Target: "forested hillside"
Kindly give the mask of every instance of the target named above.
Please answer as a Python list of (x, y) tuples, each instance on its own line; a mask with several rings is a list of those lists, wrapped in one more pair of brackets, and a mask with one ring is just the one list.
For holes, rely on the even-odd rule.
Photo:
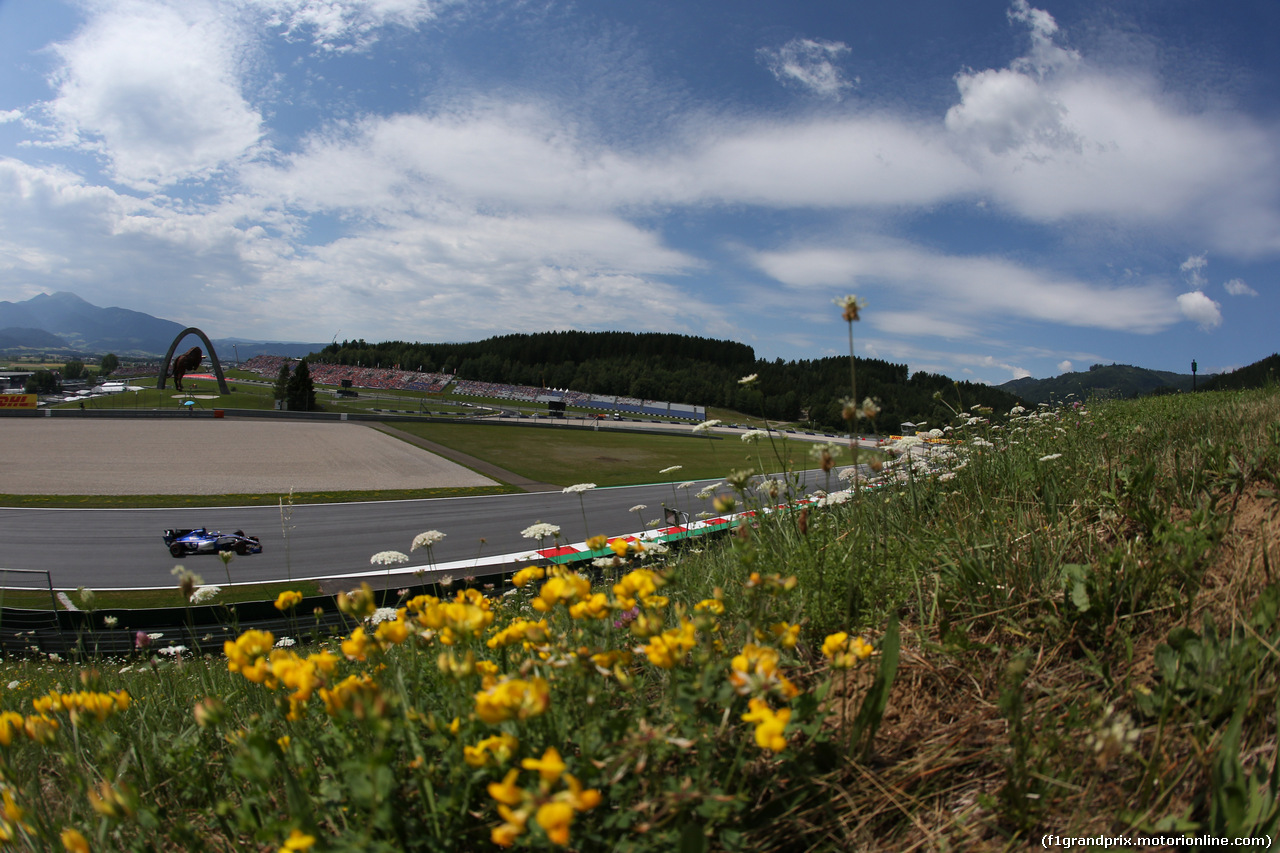
[[(371, 344), (361, 340), (330, 344), (311, 359), (322, 362), (450, 373), (469, 380), (547, 387), (726, 408), (783, 421), (806, 422), (830, 429), (844, 429), (841, 402), (851, 394), (849, 360), (843, 357), (787, 362), (758, 360), (751, 347), (738, 343), (672, 334), (570, 331), (497, 337), (474, 343), (434, 344), (391, 342)], [(1015, 395), (977, 383), (956, 382), (942, 375), (918, 373), (910, 377), (906, 366), (873, 359), (857, 359), (858, 396), (877, 399), (883, 409), (874, 426), (879, 432), (897, 432), (904, 421), (942, 426), (952, 422), (952, 410), (981, 403), (1003, 413), (1019, 402)], [(757, 373), (760, 381), (752, 387), (742, 386), (740, 378)], [(865, 422), (859, 429), (872, 430)]]
[(1264, 387), (1275, 384), (1280, 377), (1280, 353), (1272, 355), (1255, 363), (1231, 372), (1212, 376), (1200, 384), (1202, 390), (1238, 390)]

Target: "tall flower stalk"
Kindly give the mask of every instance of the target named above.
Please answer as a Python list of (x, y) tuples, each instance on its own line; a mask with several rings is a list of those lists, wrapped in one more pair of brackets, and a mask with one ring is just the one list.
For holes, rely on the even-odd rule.
[(855, 436), (857, 420), (861, 413), (858, 401), (856, 382), (856, 366), (853, 329), (853, 324), (860, 320), (860, 310), (866, 304), (855, 295), (851, 294), (834, 300), (835, 304), (841, 307), (843, 318), (846, 322), (848, 329), (849, 352), (850, 356), (851, 396), (843, 408), (842, 415), (849, 423), (849, 439), (854, 468), (858, 466), (858, 446)]
[(585, 510), (585, 500), (583, 496), (585, 492), (596, 488), (596, 483), (579, 483), (562, 489), (563, 493), (572, 493), (578, 495), (580, 502), (580, 506), (584, 523), (584, 538), (590, 537), (590, 531)]

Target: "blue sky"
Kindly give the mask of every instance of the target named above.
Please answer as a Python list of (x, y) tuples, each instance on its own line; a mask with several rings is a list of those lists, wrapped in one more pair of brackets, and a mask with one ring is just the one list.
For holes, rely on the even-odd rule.
[(744, 341), (762, 358), (815, 358), (846, 353), (846, 330), (832, 299), (855, 293), (868, 304), (856, 329), (858, 353), (989, 384), (1115, 362), (1201, 375), (1242, 366), (1276, 352), (1280, 246), (1280, 62), (1269, 42), (1280, 29), (1280, 3), (1259, 2), (861, 2), (534, 0), (0, 0), (0, 300), (21, 301), (42, 292), (72, 291), (98, 306), (138, 309), (221, 336), (290, 341), (368, 340), (457, 341), (558, 329), (668, 331)]

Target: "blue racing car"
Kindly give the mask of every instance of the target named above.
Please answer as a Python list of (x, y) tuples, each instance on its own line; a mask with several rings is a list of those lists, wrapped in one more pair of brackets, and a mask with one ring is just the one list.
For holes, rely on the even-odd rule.
[(240, 555), (257, 554), (263, 551), (258, 537), (246, 536), (240, 529), (228, 534), (203, 528), (197, 529), (166, 529), (163, 535), (164, 541), (173, 557), (180, 557), (190, 554), (214, 554), (224, 551), (230, 551)]

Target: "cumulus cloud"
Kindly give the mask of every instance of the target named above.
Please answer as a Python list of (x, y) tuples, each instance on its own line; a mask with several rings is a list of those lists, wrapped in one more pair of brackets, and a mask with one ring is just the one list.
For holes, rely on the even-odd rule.
[(1233, 296), (1249, 296), (1256, 297), (1260, 294), (1242, 279), (1236, 278), (1226, 281), (1224, 286), (1228, 293)]
[(1058, 363), (1057, 368), (1060, 374), (1064, 374), (1073, 372), (1074, 368), (1073, 362), (1070, 360), (1064, 360)]
[(56, 77), (57, 95), (47, 107), (59, 135), (58, 143), (98, 151), (110, 164), (116, 180), (136, 188), (162, 186), (190, 178), (203, 178), (248, 154), (260, 142), (262, 118), (240, 92), (237, 46), (246, 38), (215, 10), (197, 2), (180, 6), (149, 0), (129, 0), (104, 7), (74, 38), (55, 47), (63, 63)]
[(1178, 307), (1186, 318), (1195, 322), (1205, 331), (1221, 324), (1222, 320), (1220, 305), (1199, 290), (1178, 295), (1177, 300)]
[(850, 49), (844, 43), (802, 38), (794, 38), (778, 49), (762, 48), (756, 53), (760, 60), (780, 82), (786, 85), (797, 85), (821, 97), (839, 100), (844, 90), (854, 85), (845, 78), (837, 63), (841, 58), (850, 53)]

